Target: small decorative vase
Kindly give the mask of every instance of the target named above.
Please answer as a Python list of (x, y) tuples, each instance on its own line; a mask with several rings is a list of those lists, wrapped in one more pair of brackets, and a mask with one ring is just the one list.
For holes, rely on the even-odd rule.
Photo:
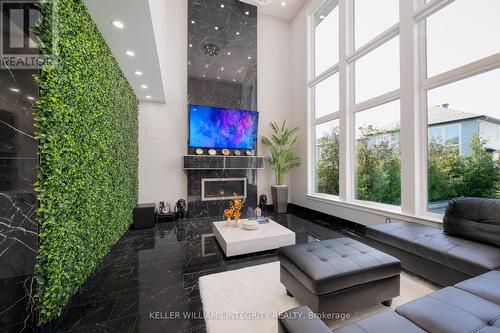
[(239, 220), (239, 218), (236, 218), (234, 222), (234, 226), (237, 227), (241, 226), (240, 225)]
[(232, 223), (231, 218), (229, 217), (227, 217), (226, 222), (226, 226), (230, 226)]

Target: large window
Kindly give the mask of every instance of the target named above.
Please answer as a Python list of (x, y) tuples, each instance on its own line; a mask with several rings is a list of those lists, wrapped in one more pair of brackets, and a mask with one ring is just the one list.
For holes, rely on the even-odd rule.
[(497, 134), (500, 127), (500, 95), (497, 90), (500, 85), (500, 68), (472, 77), (438, 87), (427, 92), (428, 111), (428, 208), (430, 212), (443, 213), (446, 208), (449, 199), (462, 196), (485, 197), (493, 197), (500, 198), (500, 161), (497, 156), (500, 151), (500, 139)]
[(310, 98), (310, 153), (309, 187), (310, 199), (320, 193), (322, 199), (333, 194), (332, 200), (372, 209), (395, 212), (412, 217), (439, 220), (450, 199), (462, 196), (500, 198), (500, 42), (500, 0), (415, 0), (325, 0), (313, 2), (309, 11), (311, 26), (309, 94)]
[(355, 90), (356, 102), (360, 102), (389, 92), (399, 88), (400, 74), (399, 67), (399, 38), (396, 37), (377, 48), (355, 62)]
[(323, 3), (321, 7), (316, 13), (314, 17), (315, 31), (315, 74), (317, 75), (321, 73), (337, 63), (339, 59), (338, 26), (338, 12), (337, 1), (329, 0)]
[(356, 48), (362, 46), (395, 24), (399, 21), (399, 0), (356, 0), (353, 2), (355, 13), (354, 17), (355, 27), (354, 25), (355, 33), (355, 44)]
[(370, 201), (394, 205), (400, 205), (401, 192), (400, 169), (401, 171), (400, 150), (400, 106), (399, 101), (395, 101), (366, 110), (357, 113), (355, 118), (356, 128), (356, 156), (357, 160), (356, 175), (356, 198), (360, 200)]
[(339, 9), (337, 0), (329, 0), (323, 2), (318, 8), (312, 17), (314, 28), (314, 47), (313, 76), (310, 82), (313, 109), (312, 120), (314, 124), (312, 139), (314, 147), (314, 192), (339, 196), (339, 139), (340, 135), (338, 115), (339, 107), (339, 74), (338, 70), (339, 54)]
[(316, 151), (316, 192), (319, 193), (329, 194), (339, 196), (339, 120), (333, 120), (316, 126), (315, 135)]
[(431, 76), (441, 73), (493, 54), (500, 51), (500, 21), (499, 17), (500, 9), (500, 0), (455, 0), (444, 8), (427, 18), (426, 23), (427, 73)]

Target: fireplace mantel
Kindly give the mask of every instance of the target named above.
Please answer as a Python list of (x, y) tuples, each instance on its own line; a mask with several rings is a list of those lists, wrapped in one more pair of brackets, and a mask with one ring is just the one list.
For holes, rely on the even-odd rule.
[(183, 170), (237, 170), (260, 169), (264, 168), (264, 156), (221, 156), (193, 155), (187, 155), (183, 157)]

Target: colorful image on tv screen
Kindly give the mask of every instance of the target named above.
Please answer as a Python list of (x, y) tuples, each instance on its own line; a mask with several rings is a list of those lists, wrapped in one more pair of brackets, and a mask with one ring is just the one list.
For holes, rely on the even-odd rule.
[(255, 149), (258, 127), (258, 112), (242, 110), (220, 108), (207, 106), (190, 105), (190, 128), (189, 145), (193, 148), (223, 148), (246, 149)]

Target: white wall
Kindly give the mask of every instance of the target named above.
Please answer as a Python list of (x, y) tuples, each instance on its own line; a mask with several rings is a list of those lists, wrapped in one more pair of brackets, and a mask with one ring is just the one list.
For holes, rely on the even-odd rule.
[(186, 153), (187, 133), (187, 43), (187, 1), (169, 0), (151, 0), (150, 3), (155, 34), (160, 61), (160, 67), (163, 73), (166, 100), (166, 104), (141, 102), (139, 106), (139, 203), (158, 202), (163, 200), (174, 201), (180, 198), (186, 198), (187, 188), (187, 180), (181, 165), (181, 157)]
[(298, 148), (298, 153), (302, 160), (302, 165), (298, 168), (291, 171), (291, 202), (308, 208), (305, 198), (307, 191), (307, 113), (308, 109), (307, 98), (307, 20), (306, 9), (307, 5), (304, 5), (291, 22), (291, 64), (292, 68), (291, 83), (291, 121), (296, 124), (301, 124), (299, 135), (301, 139)]
[[(148, 202), (171, 201), (187, 197), (187, 177), (182, 168), (182, 157), (186, 152), (188, 132), (187, 101), (187, 1), (171, 0), (150, 0), (152, 16), (160, 61), (160, 66), (163, 73), (166, 100), (165, 104), (142, 102), (139, 106), (139, 202), (144, 203)], [(290, 23), (268, 16), (258, 14), (258, 108), (260, 112), (259, 135), (266, 135), (270, 134), (269, 125), (271, 121), (282, 121), (290, 116)], [(270, 189), (274, 177), (271, 170), (267, 169), (258, 172), (258, 193), (267, 193), (271, 202)], [(259, 145), (259, 153), (265, 153)]]
[[(258, 19), (258, 92), (257, 96), (258, 100), (259, 120), (259, 136), (270, 136), (271, 132), (270, 122), (274, 121), (280, 123), (286, 120), (290, 123), (291, 99), (291, 58), (290, 54), (291, 48), (290, 44), (291, 40), (290, 27), (290, 23), (267, 15), (259, 14)], [(258, 188), (259, 194), (265, 193), (268, 198), (268, 203), (272, 203), (270, 186), (274, 184), (274, 172), (266, 165), (266, 169), (258, 171)], [(268, 150), (259, 142), (258, 151), (260, 155), (268, 154)]]

